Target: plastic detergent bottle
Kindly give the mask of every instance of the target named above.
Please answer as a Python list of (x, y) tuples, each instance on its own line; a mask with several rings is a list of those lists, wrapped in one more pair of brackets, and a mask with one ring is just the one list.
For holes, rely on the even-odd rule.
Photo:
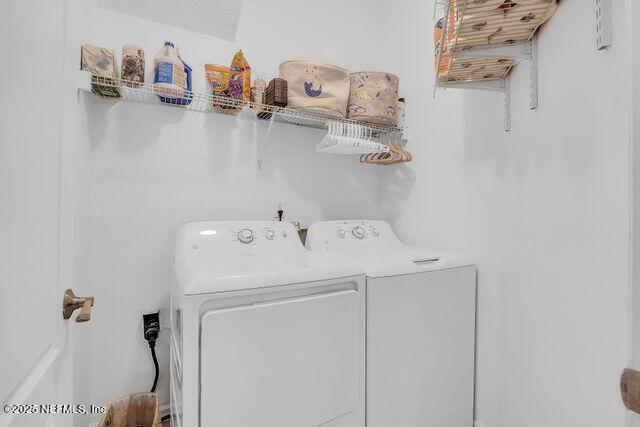
[(177, 53), (172, 42), (165, 42), (163, 49), (157, 53), (154, 59), (154, 66), (155, 70), (154, 77), (154, 88), (156, 93), (169, 97), (180, 98), (184, 95), (185, 82), (185, 72), (184, 65)]

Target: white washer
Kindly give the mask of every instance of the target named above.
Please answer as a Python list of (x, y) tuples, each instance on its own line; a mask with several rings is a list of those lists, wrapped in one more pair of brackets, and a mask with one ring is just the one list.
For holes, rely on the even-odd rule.
[(329, 253), (358, 261), (367, 271), (367, 320), (366, 421), (367, 427), (469, 427), (473, 426), (476, 280), (476, 268), (467, 256), (405, 245), (395, 235), (388, 223), (381, 221), (333, 221), (316, 223), (309, 228), (306, 243), (307, 248), (318, 253)]
[(174, 425), (188, 427), (310, 427), (320, 425), (334, 427), (364, 427), (364, 375), (365, 280), (362, 268), (351, 261), (305, 250), (294, 227), (290, 223), (245, 221), (191, 223), (182, 227), (178, 233), (174, 264), (177, 280), (172, 296), (171, 402), (175, 418)]

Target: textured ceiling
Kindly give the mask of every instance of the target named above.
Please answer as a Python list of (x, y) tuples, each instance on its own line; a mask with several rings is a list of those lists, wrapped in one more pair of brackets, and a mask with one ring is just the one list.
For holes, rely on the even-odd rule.
[(235, 39), (238, 22), (243, 0), (136, 0), (98, 0), (98, 4), (102, 7), (110, 10), (137, 16), (146, 19), (174, 26), (209, 35), (214, 37), (232, 41)]

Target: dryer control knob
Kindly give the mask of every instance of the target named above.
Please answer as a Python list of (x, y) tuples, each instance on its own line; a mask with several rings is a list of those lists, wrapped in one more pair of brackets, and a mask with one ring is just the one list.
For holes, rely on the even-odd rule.
[(344, 238), (345, 236), (345, 231), (342, 229), (338, 229), (336, 233), (339, 238)]
[(359, 226), (357, 226), (352, 229), (352, 234), (358, 239), (363, 239), (365, 236), (365, 232), (363, 228)]
[(266, 239), (271, 240), (273, 240), (275, 236), (275, 232), (272, 230), (267, 230), (265, 233), (265, 235)]
[(246, 244), (250, 243), (254, 240), (253, 231), (249, 229), (243, 229), (238, 233), (237, 237), (240, 242)]

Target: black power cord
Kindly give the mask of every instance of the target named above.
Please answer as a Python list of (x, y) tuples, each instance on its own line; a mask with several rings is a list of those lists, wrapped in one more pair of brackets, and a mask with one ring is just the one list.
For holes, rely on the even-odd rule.
[(153, 361), (155, 368), (155, 375), (153, 384), (151, 390), (152, 393), (154, 393), (156, 389), (159, 376), (159, 366), (155, 349), (155, 345), (156, 341), (149, 341), (149, 345)]
[[(160, 331), (159, 316), (159, 312), (155, 312), (143, 315), (144, 337), (148, 343), (154, 364), (155, 374), (151, 392), (154, 393), (156, 389), (159, 377), (159, 365), (155, 348), (157, 339), (158, 339)], [(160, 422), (164, 422), (171, 419), (171, 415), (165, 415)]]
[(153, 385), (150, 392), (154, 393), (156, 389), (159, 376), (159, 366), (155, 349), (157, 339), (158, 339), (160, 326), (159, 321), (159, 312), (155, 312), (143, 315), (144, 337), (148, 343), (151, 353), (155, 369), (155, 375)]

